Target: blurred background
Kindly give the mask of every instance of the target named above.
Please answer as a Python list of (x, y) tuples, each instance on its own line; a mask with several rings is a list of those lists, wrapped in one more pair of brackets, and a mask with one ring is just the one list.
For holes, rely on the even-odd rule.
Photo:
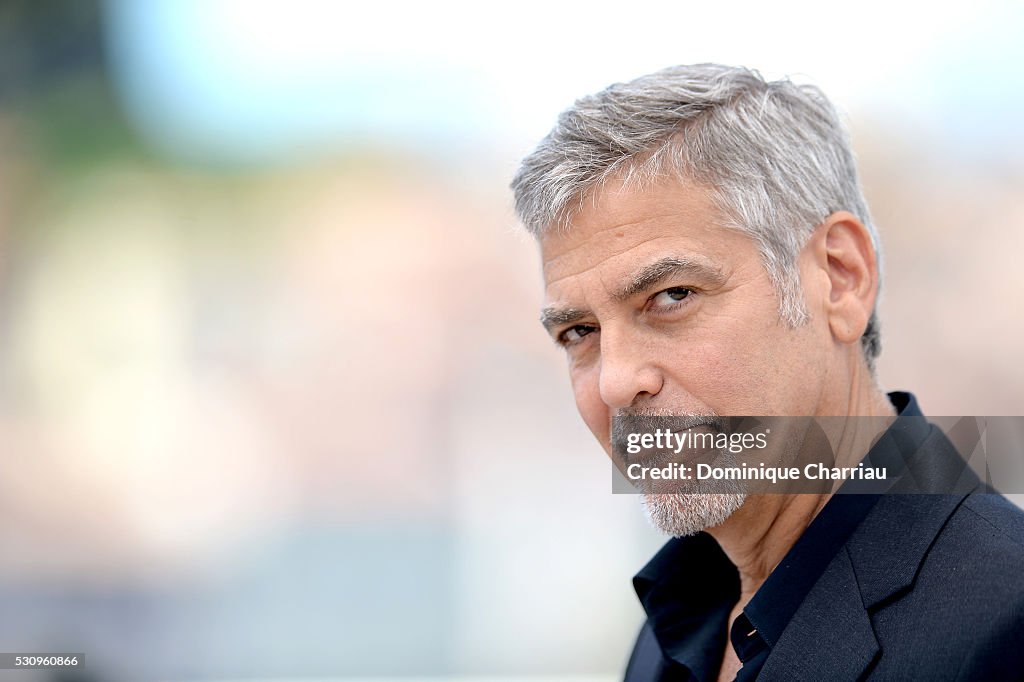
[(575, 97), (670, 64), (719, 60), (816, 83), (835, 99), (850, 122), (867, 192), (886, 249), (880, 375), (886, 388), (914, 390), (930, 415), (1023, 415), (1024, 253), (1024, 5), (1016, 1), (903, 4), (871, 0), (834, 11), (817, 2), (729, 3), (367, 3), (235, 0), (0, 1), (0, 651), (86, 653), (87, 669), (73, 675), (0, 671), (1, 680), (201, 680), (497, 677), (612, 680), (620, 676), (642, 617), (629, 580), (664, 540), (646, 525), (634, 496), (611, 496), (608, 462), (575, 413), (561, 355), (536, 324), (542, 292), (534, 245), (517, 230), (507, 185), (518, 163)]

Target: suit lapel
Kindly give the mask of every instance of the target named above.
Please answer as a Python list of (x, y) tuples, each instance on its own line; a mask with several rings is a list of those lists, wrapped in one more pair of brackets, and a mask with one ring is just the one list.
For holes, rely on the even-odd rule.
[(765, 662), (759, 680), (856, 680), (871, 663), (879, 649), (868, 615), (863, 606), (853, 565), (847, 552), (841, 549), (797, 611)]
[(920, 566), (934, 539), (965, 495), (889, 495), (882, 496), (844, 547), (834, 558), (795, 614), (766, 661), (760, 680), (783, 680), (860, 679), (878, 654), (879, 648), (868, 611), (911, 588)]
[(881, 497), (875, 507), (847, 543), (847, 548), (860, 590), (864, 608), (870, 609), (911, 588), (924, 558), (935, 538), (965, 496), (961, 493), (946, 495), (925, 494), (885, 495)]

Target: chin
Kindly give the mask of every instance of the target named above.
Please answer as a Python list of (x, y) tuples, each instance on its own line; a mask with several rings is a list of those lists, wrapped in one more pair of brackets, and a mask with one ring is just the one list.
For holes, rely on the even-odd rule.
[(652, 525), (665, 534), (677, 537), (689, 536), (722, 524), (736, 511), (741, 507), (747, 497), (744, 493), (647, 493), (642, 495), (642, 503), (645, 514)]

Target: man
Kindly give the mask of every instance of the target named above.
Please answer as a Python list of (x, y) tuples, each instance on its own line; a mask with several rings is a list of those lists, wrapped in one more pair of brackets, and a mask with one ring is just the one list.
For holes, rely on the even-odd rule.
[[(670, 68), (578, 100), (521, 166), (513, 182), (518, 215), (540, 244), (545, 284), (544, 327), (566, 352), (578, 412), (611, 456), (614, 419), (635, 416), (791, 415), (854, 418), (833, 443), (838, 457), (853, 466), (863, 458), (907, 461), (906, 471), (889, 492), (935, 492), (944, 494), (834, 495), (831, 489), (808, 494), (646, 491), (642, 499), (651, 522), (673, 537), (633, 581), (647, 615), (626, 670), (627, 680), (922, 679), (1024, 678), (1024, 514), (970, 477), (944, 435), (923, 421), (913, 395), (881, 392), (873, 368), (881, 347), (876, 307), (880, 278), (878, 238), (862, 195), (847, 135), (821, 91), (786, 81), (767, 82), (750, 70), (705, 64)], [(893, 424), (884, 434), (856, 425), (881, 419)]]

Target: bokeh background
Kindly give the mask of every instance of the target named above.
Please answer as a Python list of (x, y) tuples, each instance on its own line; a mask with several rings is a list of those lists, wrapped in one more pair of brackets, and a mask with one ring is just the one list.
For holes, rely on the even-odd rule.
[(0, 671), (0, 680), (200, 680), (496, 677), (611, 680), (620, 675), (642, 616), (629, 580), (663, 541), (645, 522), (633, 496), (611, 496), (608, 463), (575, 414), (561, 356), (535, 323), (541, 298), (539, 265), (531, 242), (517, 231), (507, 186), (517, 163), (575, 97), (673, 63), (720, 60), (817, 83), (838, 102), (849, 121), (886, 257), (880, 374), (885, 387), (914, 390), (930, 414), (1024, 415), (1024, 267), (1024, 40), (1024, 5), (1018, 2), (898, 3), (870, 0), (840, 9), (821, 3), (370, 3), (234, 0), (0, 1), (0, 651), (85, 651), (89, 667), (78, 675)]

